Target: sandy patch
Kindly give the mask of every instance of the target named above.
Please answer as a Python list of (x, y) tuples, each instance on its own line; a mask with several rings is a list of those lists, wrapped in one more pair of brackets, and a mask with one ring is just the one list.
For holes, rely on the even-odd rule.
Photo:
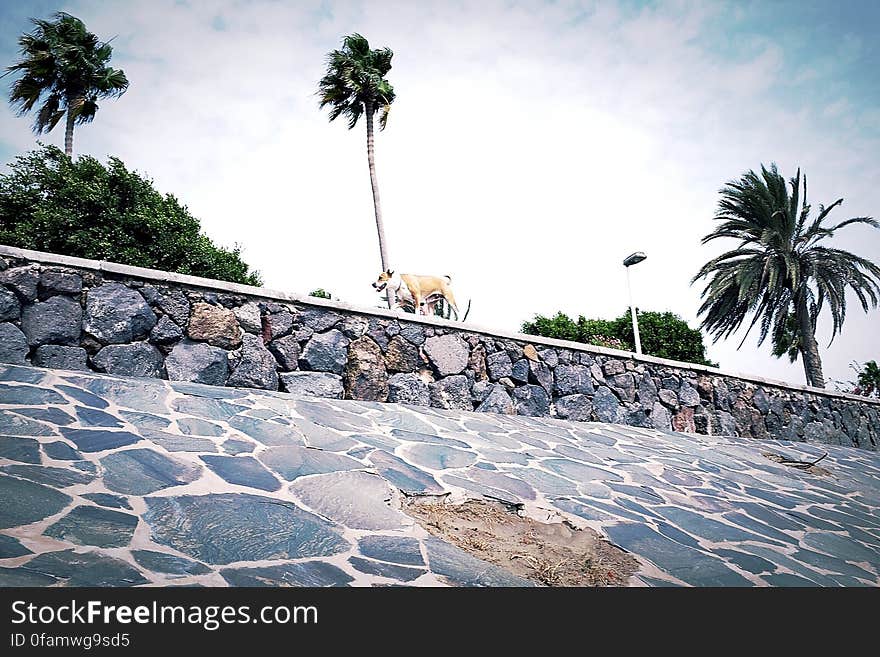
[(547, 586), (623, 586), (640, 565), (631, 555), (609, 543), (589, 527), (581, 530), (563, 522), (543, 523), (519, 515), (516, 509), (502, 503), (480, 500), (469, 500), (461, 504), (415, 501), (405, 503), (402, 510), (413, 518), (429, 533), (453, 544), (478, 558), (498, 566), (512, 573)]

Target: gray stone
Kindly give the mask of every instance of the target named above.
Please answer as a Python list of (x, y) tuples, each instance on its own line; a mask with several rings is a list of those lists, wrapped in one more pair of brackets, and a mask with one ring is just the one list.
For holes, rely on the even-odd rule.
[(406, 582), (414, 580), (427, 572), (423, 569), (414, 568), (379, 562), (354, 556), (349, 558), (349, 563), (357, 570), (361, 572)]
[(618, 414), (619, 402), (617, 398), (609, 388), (603, 386), (596, 389), (593, 399), (593, 404), (595, 413), (599, 421), (604, 422), (616, 422)]
[(608, 384), (618, 395), (622, 401), (629, 402), (635, 401), (635, 385), (633, 377), (629, 372), (624, 374), (615, 375), (605, 378)]
[(149, 570), (174, 576), (200, 575), (208, 573), (212, 570), (203, 564), (181, 557), (161, 552), (146, 550), (132, 550), (132, 556), (139, 565)]
[(529, 378), (530, 382), (540, 385), (548, 394), (552, 394), (554, 378), (553, 373), (547, 365), (548, 364), (538, 361), (533, 361), (529, 360)]
[(341, 376), (323, 372), (292, 372), (280, 374), (281, 388), (286, 392), (300, 396), (326, 397), (340, 399), (344, 396), (344, 389)]
[(138, 522), (138, 517), (127, 513), (91, 506), (78, 506), (47, 529), (45, 535), (79, 545), (95, 546), (103, 548), (128, 546)]
[(523, 358), (516, 361), (513, 365), (511, 374), (509, 378), (513, 380), (515, 383), (520, 384), (527, 383), (529, 376), (529, 363), (528, 359)]
[(0, 284), (4, 284), (11, 288), (22, 299), (28, 301), (34, 301), (37, 296), (37, 287), (39, 280), (39, 266), (35, 265), (29, 265), (25, 266), (7, 269), (0, 273)]
[(514, 389), (513, 393), (514, 405), (516, 414), (528, 416), (549, 416), (549, 407), (550, 399), (543, 387), (535, 385), (526, 385)]
[(437, 408), (473, 411), (473, 406), (470, 397), (470, 384), (467, 376), (461, 375), (453, 375), (442, 379), (429, 385), (430, 395), (430, 405)]
[(158, 307), (180, 327), (186, 328), (189, 320), (190, 312), (190, 303), (185, 294), (180, 290), (175, 289), (162, 294), (158, 301)]
[(318, 333), (326, 331), (334, 326), (342, 320), (342, 316), (332, 311), (316, 308), (308, 308), (299, 312), (297, 318), (300, 323)]
[(511, 360), (506, 351), (501, 350), (488, 355), (486, 360), (489, 377), (491, 381), (497, 381), (502, 378), (511, 376), (513, 372)]
[(555, 349), (549, 348), (545, 348), (538, 352), (541, 359), (544, 362), (551, 368), (555, 368), (559, 363), (559, 357)]
[(160, 351), (154, 346), (145, 342), (137, 342), (132, 344), (116, 345), (109, 345), (101, 349), (93, 358), (93, 363), (99, 371), (126, 376), (160, 378), (162, 373), (164, 357)]
[(413, 494), (441, 494), (445, 491), (430, 474), (381, 449), (377, 449), (368, 456), (368, 460), (375, 466), (381, 477), (394, 486), (406, 493)]
[(0, 287), (0, 321), (14, 321), (19, 319), (20, 313), (20, 302), (14, 293), (4, 287)]
[(348, 471), (331, 473), (298, 479), (291, 484), (290, 490), (310, 508), (323, 516), (351, 529), (370, 530), (384, 530), (399, 529), (412, 525), (413, 521), (402, 513), (389, 507), (385, 501), (391, 497), (391, 488), (380, 476), (358, 471)]
[(699, 394), (695, 388), (691, 384), (686, 381), (682, 381), (681, 385), (678, 391), (678, 396), (680, 404), (684, 406), (698, 406), (700, 403), (700, 399)]
[(625, 365), (623, 361), (609, 358), (603, 366), (603, 371), (606, 376), (610, 376), (621, 375), (625, 373)]
[(36, 464), (40, 464), (39, 444), (36, 440), (29, 438), (24, 438), (4, 436), (0, 436), (0, 457), (24, 463)]
[(386, 324), (383, 320), (375, 319), (376, 318), (369, 320), (367, 333), (365, 335), (370, 337), (380, 348), (383, 352), (389, 345), (389, 336), (385, 329)]
[(29, 350), (28, 342), (24, 334), (14, 325), (10, 323), (0, 323), (0, 362), (15, 364), (27, 364), (26, 357)]
[(32, 551), (21, 544), (19, 540), (13, 537), (0, 534), (0, 559), (12, 558), (32, 554)]
[(168, 457), (150, 449), (132, 449), (108, 455), (100, 460), (105, 472), (103, 480), (108, 490), (125, 494), (143, 495), (167, 488), (191, 483), (201, 476), (201, 468), (191, 463)]
[(166, 345), (175, 343), (183, 337), (183, 331), (168, 315), (163, 315), (151, 331), (149, 339), (151, 343), (162, 345)]
[(417, 346), (422, 345), (426, 339), (425, 331), (423, 326), (416, 324), (405, 323), (405, 324), (400, 325), (400, 335), (409, 342)]
[(101, 285), (88, 291), (84, 319), (84, 330), (103, 344), (114, 344), (127, 343), (146, 335), (156, 323), (156, 317), (141, 295), (135, 291), (119, 283), (114, 282)]
[(116, 448), (138, 442), (141, 438), (135, 434), (125, 431), (112, 431), (100, 429), (83, 429), (62, 427), (61, 432), (64, 437), (74, 442), (80, 450), (88, 452), (97, 452)]
[(482, 412), (511, 415), (517, 413), (513, 402), (506, 390), (505, 386), (498, 384), (494, 384), (486, 397), (480, 404), (476, 410)]
[(387, 373), (384, 358), (379, 345), (371, 338), (366, 335), (350, 343), (344, 378), (344, 384), (347, 398), (368, 401), (386, 401), (388, 394)]
[(628, 551), (639, 555), (649, 560), (668, 573), (690, 584), (697, 586), (749, 586), (750, 582), (727, 566), (724, 562), (701, 551), (685, 546), (658, 533), (644, 523), (618, 523), (607, 527), (606, 531), (613, 542)]
[(40, 273), (39, 282), (39, 287), (41, 292), (47, 296), (55, 294), (61, 294), (78, 295), (82, 290), (82, 277), (76, 272), (57, 269), (45, 269)]
[(208, 466), (214, 472), (229, 483), (272, 492), (280, 489), (280, 483), (270, 472), (251, 456), (236, 456), (204, 455), (200, 457)]
[(211, 494), (213, 495), (146, 498), (147, 511), (144, 517), (151, 528), (153, 540), (209, 564), (226, 564), (241, 561), (254, 561), (272, 559), (293, 559), (328, 556), (349, 550), (350, 546), (329, 523), (289, 502), (248, 494)]
[(229, 418), (229, 425), (245, 434), (251, 438), (265, 445), (273, 446), (303, 444), (303, 437), (301, 432), (290, 424), (271, 421), (241, 415)]
[(63, 580), (64, 585), (71, 587), (123, 587), (136, 586), (148, 583), (140, 572), (122, 560), (91, 552), (77, 553), (72, 550), (67, 550), (40, 554), (26, 564), (29, 571), (53, 578), (57, 581)]
[(169, 380), (193, 382), (210, 385), (223, 386), (226, 382), (228, 371), (228, 354), (224, 349), (207, 344), (184, 340), (176, 345), (165, 360), (165, 366)]
[(113, 508), (121, 508), (131, 510), (132, 508), (126, 497), (105, 493), (84, 493), (79, 495), (101, 506)]
[(391, 563), (415, 566), (424, 566), (424, 560), (421, 554), (419, 541), (414, 538), (393, 536), (367, 535), (359, 540), (358, 545), (359, 551), (363, 556)]
[(261, 338), (252, 334), (246, 333), (243, 337), (240, 362), (230, 374), (226, 384), (230, 386), (274, 390), (278, 390), (278, 375), (276, 371), (277, 364), (275, 358), (265, 347)]
[(235, 314), (229, 309), (201, 302), (195, 304), (192, 308), (187, 329), (189, 337), (198, 341), (206, 341), (211, 345), (227, 349), (236, 349), (242, 344), (242, 332), (238, 324)]
[(341, 325), (341, 330), (346, 337), (353, 340), (363, 336), (368, 331), (369, 323), (366, 318), (358, 316), (349, 316), (344, 318)]
[(478, 404), (484, 401), (491, 391), (495, 384), (488, 381), (476, 381), (471, 389), (471, 401)]
[(159, 302), (161, 295), (157, 288), (150, 284), (146, 284), (138, 289), (141, 295), (150, 306), (154, 306)]
[(265, 321), (268, 327), (268, 339), (274, 339), (282, 337), (289, 334), (292, 328), (294, 320), (294, 315), (288, 310), (283, 308), (279, 311), (270, 313), (265, 316)]
[(57, 345), (41, 345), (36, 350), (34, 354), (33, 361), (35, 366), (61, 370), (74, 370), (87, 371), (88, 369), (86, 350), (80, 347)]
[(667, 389), (662, 389), (658, 391), (658, 397), (661, 403), (672, 409), (677, 409), (679, 406), (678, 396), (675, 391)]
[(348, 585), (354, 578), (338, 567), (328, 562), (316, 560), (293, 563), (286, 563), (282, 565), (250, 568), (223, 569), (219, 572), (230, 586), (243, 587), (283, 587), (343, 587)]
[(255, 302), (249, 302), (232, 310), (242, 329), (246, 332), (261, 335), (262, 331), (262, 324), (260, 306)]
[(503, 569), (476, 558), (460, 548), (432, 537), (425, 540), (431, 571), (444, 578), (456, 586), (509, 587), (536, 586), (533, 582), (509, 573)]
[(265, 465), (288, 481), (292, 481), (302, 476), (325, 473), (360, 469), (364, 467), (362, 463), (346, 456), (323, 450), (292, 445), (280, 447), (271, 447), (263, 451), (258, 455), (258, 459)]
[(426, 355), (440, 376), (447, 376), (462, 373), (467, 366), (469, 357), (469, 350), (467, 344), (456, 335), (450, 334), (426, 339), (424, 349)]
[(763, 388), (756, 388), (752, 397), (752, 403), (756, 409), (760, 411), (762, 414), (766, 414), (770, 409), (770, 403)]
[(412, 373), (399, 373), (393, 375), (388, 378), (388, 401), (394, 403), (399, 403), (426, 406), (430, 405), (430, 399), (428, 385), (419, 375)]
[(661, 402), (654, 402), (651, 411), (650, 419), (652, 427), (659, 430), (670, 430), (671, 426), (671, 416), (669, 411)]
[(654, 404), (658, 399), (658, 390), (652, 376), (646, 372), (639, 381), (638, 392), (638, 399), (640, 404), (643, 409), (648, 410), (652, 409)]
[(590, 368), (583, 365), (573, 365), (559, 364), (554, 371), (556, 392), (561, 396), (566, 396), (580, 394), (592, 395), (594, 391)]
[(333, 329), (325, 333), (315, 333), (305, 347), (299, 360), (299, 368), (307, 370), (329, 372), (341, 375), (345, 369), (347, 358), (347, 351), (350, 341), (338, 329)]
[(214, 442), (207, 438), (201, 438), (185, 435), (174, 434), (161, 431), (145, 429), (141, 431), (145, 438), (171, 452), (218, 452), (217, 448)]
[(59, 512), (69, 504), (72, 498), (65, 494), (50, 487), (15, 477), (0, 475), (0, 530), (29, 524), (53, 515)]
[(98, 409), (93, 408), (76, 406), (75, 411), (78, 419), (81, 426), (86, 427), (96, 426), (107, 427), (122, 428), (123, 424), (116, 416)]
[(289, 335), (284, 337), (274, 340), (268, 344), (269, 351), (274, 355), (277, 362), (284, 371), (292, 371), (298, 369), (298, 361), (301, 355), (301, 348), (295, 336)]
[(577, 421), (590, 421), (592, 414), (593, 407), (591, 399), (587, 395), (581, 394), (573, 394), (558, 398), (555, 403), (557, 417)]
[(30, 346), (34, 347), (44, 344), (54, 344), (77, 345), (79, 342), (82, 318), (82, 307), (75, 301), (65, 296), (55, 296), (43, 302), (37, 302), (24, 308), (21, 314), (21, 326)]
[(386, 349), (385, 358), (387, 370), (391, 372), (413, 372), (418, 368), (419, 360), (419, 348), (401, 336), (397, 335), (391, 339)]
[(405, 450), (405, 456), (416, 465), (435, 470), (457, 469), (473, 465), (477, 459), (477, 454), (469, 450), (464, 450), (446, 446), (424, 443), (408, 446)]
[(732, 415), (725, 411), (720, 411), (717, 413), (718, 427), (718, 434), (726, 436), (735, 436), (739, 435), (736, 427), (736, 423)]
[(74, 449), (64, 442), (56, 441), (57, 442), (47, 443), (42, 446), (47, 456), (53, 459), (60, 460), (81, 460), (83, 457), (80, 452)]

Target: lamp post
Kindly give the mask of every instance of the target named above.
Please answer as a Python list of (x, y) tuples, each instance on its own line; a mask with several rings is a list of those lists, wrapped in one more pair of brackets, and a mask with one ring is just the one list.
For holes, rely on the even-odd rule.
[(633, 300), (631, 284), (629, 270), (630, 266), (637, 264), (645, 260), (647, 256), (644, 252), (636, 252), (624, 259), (623, 264), (625, 266), (627, 274), (627, 283), (630, 302), (631, 316), (634, 334), (636, 350), (636, 354), (642, 354), (642, 351), (635, 307)]

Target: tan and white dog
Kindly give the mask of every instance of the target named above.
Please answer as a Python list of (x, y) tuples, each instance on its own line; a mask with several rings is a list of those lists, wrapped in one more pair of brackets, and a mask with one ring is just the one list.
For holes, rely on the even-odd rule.
[(457, 304), (451, 289), (451, 279), (448, 275), (443, 277), (402, 274), (389, 270), (380, 274), (377, 280), (372, 285), (379, 292), (385, 291), (389, 298), (400, 308), (402, 300), (413, 304), (416, 314), (432, 314), (434, 304), (440, 298), (444, 298), (449, 304), (457, 320), (459, 315)]

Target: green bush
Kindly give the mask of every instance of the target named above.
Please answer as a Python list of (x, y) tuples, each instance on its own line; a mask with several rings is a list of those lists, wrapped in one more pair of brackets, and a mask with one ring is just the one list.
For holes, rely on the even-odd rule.
[[(550, 318), (538, 315), (531, 321), (523, 322), (522, 333), (632, 351), (636, 351), (629, 309), (622, 314), (614, 320), (590, 319), (580, 316), (576, 322), (561, 312)], [(640, 337), (643, 353), (663, 358), (716, 367), (717, 365), (706, 358), (703, 336), (699, 330), (690, 328), (684, 320), (670, 312), (638, 312)]]
[(332, 300), (332, 294), (326, 291), (322, 288), (319, 288), (309, 293), (309, 296), (323, 299)]
[(106, 167), (92, 157), (82, 156), (74, 161), (54, 146), (44, 146), (18, 158), (0, 178), (0, 243), (17, 247), (156, 269), (251, 285), (261, 285), (260, 275), (242, 261), (238, 245), (230, 250), (216, 245), (201, 231), (199, 221), (172, 195), (159, 193), (149, 180), (126, 168), (122, 161), (111, 157)]

